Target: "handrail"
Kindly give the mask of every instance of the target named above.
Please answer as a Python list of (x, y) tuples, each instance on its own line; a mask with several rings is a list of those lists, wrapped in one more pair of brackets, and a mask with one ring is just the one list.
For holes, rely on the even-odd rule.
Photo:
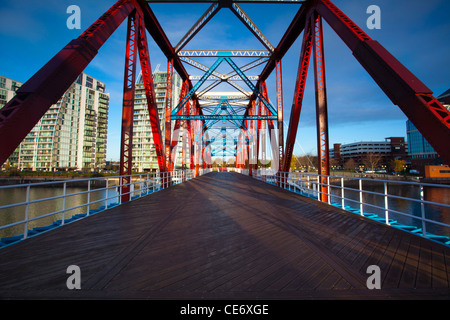
[[(24, 225), (23, 233), (11, 236), (0, 238), (0, 248), (16, 242), (52, 229), (57, 226), (60, 226), (91, 215), (107, 209), (112, 206), (121, 205), (121, 195), (130, 194), (130, 201), (141, 197), (167, 188), (173, 185), (187, 181), (195, 177), (195, 172), (191, 170), (177, 170), (170, 172), (157, 172), (119, 176), (109, 176), (55, 181), (8, 185), (0, 186), (0, 192), (5, 189), (26, 188), (26, 200), (18, 203), (8, 204), (0, 206), (0, 215), (5, 214), (5, 210), (11, 209), (16, 207), (25, 206), (25, 212), (24, 219), (6, 224), (0, 226), (0, 231), (6, 229), (20, 225)], [(30, 205), (46, 201), (60, 200), (62, 198), (62, 209), (51, 212), (43, 212), (37, 216), (29, 216), (29, 209)], [(58, 190), (62, 190), (63, 194), (49, 197), (30, 200), (30, 188), (50, 186), (59, 186)], [(52, 216), (58, 215), (62, 215), (61, 219), (56, 221), (51, 225), (37, 227), (33, 229), (29, 230), (29, 223), (41, 219)], [(72, 207), (66, 207), (66, 199), (70, 197), (87, 195), (87, 200)], [(71, 193), (67, 193), (67, 188), (72, 184), (77, 184), (81, 183), (87, 183), (87, 190)], [(86, 207), (86, 212), (69, 217), (65, 217), (65, 212)], [(104, 181), (106, 185), (98, 188), (92, 188), (93, 181), (99, 181), (98, 180)], [(91, 194), (105, 191), (105, 194), (99, 199), (91, 199)], [(199, 169), (199, 176), (211, 171), (209, 169)], [(125, 186), (130, 186), (128, 193), (123, 191)], [(129, 178), (129, 183), (122, 183), (125, 177)], [(111, 185), (110, 181), (117, 181), (118, 184)], [(92, 207), (100, 204), (100, 208), (92, 209)], [(115, 198), (118, 202), (112, 202)], [(116, 191), (111, 192), (112, 189)]]
[[(350, 211), (400, 229), (408, 231), (418, 235), (450, 245), (450, 239), (447, 234), (443, 235), (427, 233), (426, 223), (432, 224), (446, 228), (450, 228), (450, 224), (434, 220), (427, 217), (425, 205), (439, 206), (441, 208), (450, 208), (450, 204), (431, 201), (424, 199), (424, 187), (432, 187), (450, 189), (450, 185), (416, 182), (380, 179), (375, 179), (360, 177), (351, 177), (335, 175), (330, 176), (311, 173), (295, 172), (278, 172), (258, 169), (260, 170), (252, 170), (252, 177), (278, 186), (281, 188), (297, 193), (301, 193), (316, 200), (321, 201), (321, 194), (326, 195), (327, 203), (345, 210)], [(420, 216), (413, 215), (409, 212), (403, 212), (389, 207), (389, 199), (397, 199), (420, 204)], [(389, 185), (397, 185), (414, 186), (418, 188), (418, 198), (389, 194)], [(391, 219), (392, 214), (420, 221), (421, 227), (399, 223)], [(377, 183), (384, 187), (384, 193), (364, 189), (362, 183), (366, 181)], [(364, 195), (372, 195), (384, 198), (384, 206), (369, 201), (364, 199)], [(364, 208), (369, 209), (366, 207), (377, 208), (385, 214), (368, 213)], [(357, 182), (358, 187), (346, 187), (344, 181), (350, 181)], [(355, 193), (359, 195), (359, 199), (352, 199), (347, 196), (347, 191)], [(249, 175), (249, 169), (230, 169), (230, 170)], [(341, 182), (337, 184), (330, 183), (330, 180), (337, 180)], [(326, 183), (322, 183), (320, 177), (326, 178)], [(327, 191), (324, 192), (319, 186), (325, 186)], [(347, 205), (350, 203), (356, 204), (357, 208)]]

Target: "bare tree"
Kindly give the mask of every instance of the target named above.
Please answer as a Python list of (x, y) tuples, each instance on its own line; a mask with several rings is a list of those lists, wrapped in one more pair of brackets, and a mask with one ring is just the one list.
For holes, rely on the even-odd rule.
[(370, 171), (374, 171), (380, 164), (382, 160), (382, 156), (381, 155), (377, 153), (370, 152), (366, 154), (366, 155), (363, 159), (363, 163), (366, 168), (372, 170)]
[(355, 170), (356, 164), (356, 163), (353, 158), (351, 158), (347, 160), (344, 164), (344, 169), (347, 170), (351, 170), (351, 171)]

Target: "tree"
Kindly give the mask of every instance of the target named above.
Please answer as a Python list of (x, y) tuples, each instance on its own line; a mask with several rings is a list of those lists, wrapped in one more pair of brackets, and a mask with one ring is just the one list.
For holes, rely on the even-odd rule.
[(356, 163), (353, 158), (351, 158), (347, 160), (344, 164), (344, 168), (345, 170), (349, 170), (351, 171), (355, 170), (356, 164)]
[(405, 160), (393, 159), (395, 160), (391, 161), (391, 169), (395, 172), (402, 172), (404, 170)]
[(366, 155), (363, 159), (363, 163), (366, 168), (372, 170), (370, 171), (374, 171), (380, 164), (382, 159), (382, 156), (379, 154), (371, 152), (370, 152), (366, 154)]
[(331, 169), (335, 169), (339, 167), (340, 167), (339, 162), (335, 159), (334, 158), (330, 158), (330, 167)]

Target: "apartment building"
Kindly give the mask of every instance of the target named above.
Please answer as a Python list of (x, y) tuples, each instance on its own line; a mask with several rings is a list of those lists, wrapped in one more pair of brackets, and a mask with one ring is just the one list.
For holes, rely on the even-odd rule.
[[(132, 161), (133, 171), (140, 172), (144, 172), (155, 171), (159, 169), (156, 154), (152, 131), (149, 118), (147, 102), (144, 85), (141, 73), (138, 77), (135, 89), (135, 95), (133, 127), (133, 144)], [(161, 132), (164, 137), (165, 127), (165, 111), (167, 83), (167, 72), (163, 71), (154, 71), (153, 78), (155, 93), (155, 97), (161, 128)], [(182, 79), (175, 71), (173, 77), (172, 94), (172, 108), (174, 108), (178, 103), (182, 85)], [(176, 152), (175, 163), (176, 168), (181, 167), (182, 147), (178, 147)], [(181, 146), (182, 139), (180, 134), (178, 146)]]
[[(109, 100), (109, 94), (105, 92), (105, 84), (83, 72), (59, 100), (56, 104), (52, 105), (9, 158), (7, 162), (9, 166), (20, 170), (49, 171), (77, 170), (90, 171), (96, 171), (104, 168), (106, 159), (107, 135)], [(0, 84), (5, 82), (6, 90), (11, 82), (13, 88), (13, 80), (7, 79), (6, 81), (0, 80)], [(15, 90), (20, 87), (21, 83), (15, 82)]]

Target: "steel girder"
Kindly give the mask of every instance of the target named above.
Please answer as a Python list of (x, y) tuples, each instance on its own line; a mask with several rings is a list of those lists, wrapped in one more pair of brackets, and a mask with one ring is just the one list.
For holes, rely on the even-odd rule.
[[(427, 87), (385, 49), (377, 42), (372, 39), (329, 0), (313, 0), (307, 2), (302, 6), (274, 52), (274, 58), (266, 66), (260, 76), (259, 82), (264, 80), (275, 67), (275, 59), (284, 55), (301, 32), (304, 31), (304, 35), (295, 94), (286, 143), (285, 156), (283, 164), (283, 171), (289, 171), (301, 107), (312, 42), (311, 33), (305, 26), (308, 22), (309, 17), (316, 12), (326, 21), (350, 49), (355, 57), (371, 76), (392, 102), (397, 105), (419, 130), (447, 164), (450, 163), (450, 148), (447, 147), (450, 140), (450, 112), (432, 95), (432, 91)], [(318, 140), (322, 139), (322, 147), (327, 139), (324, 135)]]
[[(147, 2), (152, 3), (227, 3), (231, 1), (223, 0), (146, 0)], [(278, 4), (282, 3), (289, 4), (301, 4), (307, 1), (308, 0), (233, 0), (233, 2), (246, 3), (271, 3)]]
[(276, 78), (277, 100), (277, 117), (278, 139), (278, 155), (279, 159), (278, 168), (281, 169), (284, 155), (284, 141), (283, 118), (283, 98), (282, 75), (282, 63), (280, 59), (276, 63)]
[(292, 157), (295, 144), (299, 121), (302, 105), (309, 65), (312, 48), (312, 35), (309, 21), (308, 21), (304, 31), (300, 56), (300, 59), (295, 88), (294, 98), (290, 115), (290, 119), (288, 128), (283, 165), (281, 169), (284, 172), (289, 172)]
[(127, 34), (125, 58), (125, 69), (124, 76), (123, 99), (122, 118), (121, 139), (120, 162), (120, 170), (122, 190), (121, 202), (127, 202), (130, 198), (130, 189), (132, 169), (132, 154), (133, 132), (134, 97), (136, 79), (137, 45), (139, 34), (138, 24), (139, 16), (135, 10), (128, 16)]
[(328, 195), (327, 178), (330, 174), (329, 149), (328, 130), (327, 100), (326, 91), (326, 82), (325, 63), (323, 37), (322, 20), (319, 14), (311, 15), (311, 26), (314, 26), (313, 39), (313, 47), (314, 69), (315, 80), (316, 108), (317, 146), (319, 166), (319, 179), (320, 183), (318, 187), (321, 192), (320, 197), (322, 202), (328, 202)]
[(220, 7), (218, 3), (213, 3), (208, 9), (194, 25), (188, 32), (180, 41), (176, 47), (175, 50), (176, 54), (177, 53), (196, 35), (203, 27), (220, 9)]
[[(143, 23), (143, 19), (139, 15), (138, 24), (138, 41), (137, 41), (141, 67), (141, 71), (145, 90), (148, 109), (150, 123), (152, 131), (152, 135), (155, 147), (156, 155), (160, 172), (164, 172), (167, 171), (164, 149), (164, 145), (160, 122), (156, 103), (153, 79), (153, 74), (150, 61), (147, 39), (146, 30)], [(168, 77), (168, 81), (173, 82), (170, 74)], [(171, 85), (170, 86), (171, 91)]]
[(231, 5), (232, 12), (240, 19), (255, 36), (271, 53), (274, 51), (274, 48), (270, 42), (253, 22), (250, 18), (244, 11), (237, 3), (233, 2)]
[(170, 149), (171, 139), (171, 115), (173, 88), (173, 59), (168, 59), (167, 70), (166, 94), (165, 117), (165, 141), (164, 145), (165, 151), (166, 169), (170, 166), (169, 160), (171, 155)]
[(438, 153), (446, 163), (450, 163), (450, 149), (448, 143), (450, 139), (450, 113), (433, 95), (432, 91), (426, 86), (382, 46), (378, 42), (373, 40), (358, 27), (329, 0), (317, 1), (316, 10), (328, 23), (350, 49), (355, 57), (385, 93), (392, 102), (400, 108)]

